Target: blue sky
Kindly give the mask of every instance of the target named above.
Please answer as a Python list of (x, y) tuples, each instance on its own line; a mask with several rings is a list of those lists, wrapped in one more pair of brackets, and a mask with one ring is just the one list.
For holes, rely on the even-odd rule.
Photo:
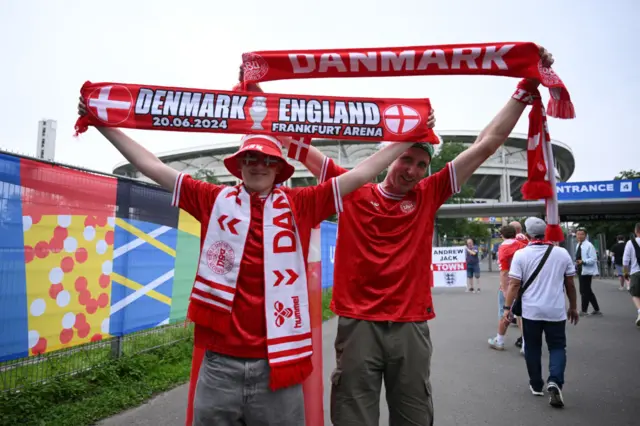
[[(58, 120), (56, 160), (108, 172), (124, 158), (92, 128), (78, 139), (72, 137), (80, 86), (87, 80), (123, 82), (229, 90), (235, 82), (242, 52), (256, 50), (367, 47), (506, 41), (531, 41), (546, 46), (556, 57), (554, 68), (568, 87), (576, 108), (576, 120), (549, 119), (551, 136), (571, 146), (577, 163), (572, 181), (612, 179), (621, 169), (640, 168), (640, 144), (636, 143), (635, 125), (640, 118), (640, 89), (637, 30), (633, 30), (640, 12), (640, 3), (629, 0), (596, 1), (584, 0), (513, 2), (492, 0), (400, 1), (325, 0), (315, 5), (298, 1), (163, 1), (113, 0), (107, 3), (70, 0), (65, 2), (0, 0), (1, 75), (4, 85), (0, 105), (0, 148), (36, 154), (37, 120), (47, 118)], [(412, 78), (296, 80), (265, 83), (262, 88), (270, 92), (381, 97), (430, 97), (437, 114), (437, 130), (481, 130), (513, 93), (517, 79), (498, 77), (445, 76)], [(235, 135), (137, 131), (127, 131), (153, 153), (238, 139)], [(516, 127), (516, 131), (527, 133), (526, 113)]]

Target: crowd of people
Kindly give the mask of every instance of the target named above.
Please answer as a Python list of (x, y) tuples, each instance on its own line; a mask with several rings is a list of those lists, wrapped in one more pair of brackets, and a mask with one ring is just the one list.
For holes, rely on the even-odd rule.
[[(194, 345), (206, 351), (198, 373), (193, 410), (193, 425), (305, 425), (305, 413), (302, 383), (312, 372), (306, 269), (311, 229), (333, 214), (339, 215), (332, 310), (339, 317), (335, 349), (337, 366), (331, 376), (331, 420), (334, 425), (378, 425), (381, 385), (385, 384), (390, 425), (434, 425), (434, 415), (430, 377), (432, 348), (429, 323), (436, 315), (431, 293), (431, 246), (437, 209), (469, 179), (481, 164), (502, 146), (535, 95), (523, 96), (519, 88), (469, 148), (435, 174), (425, 177), (434, 151), (429, 143), (388, 143), (351, 170), (346, 171), (311, 145), (304, 164), (319, 181), (319, 185), (293, 189), (283, 186), (294, 170), (281, 153), (292, 140), (259, 134), (245, 136), (237, 153), (225, 159), (225, 167), (242, 182), (234, 187), (201, 182), (173, 169), (117, 128), (96, 129), (142, 173), (172, 193), (174, 205), (190, 213), (201, 223), (201, 253), (187, 316), (195, 325)], [(542, 333), (546, 334), (553, 362), (547, 386), (552, 406), (561, 407), (565, 359), (565, 321), (578, 322), (573, 276), (587, 277), (591, 270), (590, 250), (584, 241), (580, 258), (574, 263), (566, 251), (543, 241), (545, 222), (534, 217), (525, 221), (526, 238), (517, 223), (503, 229), (498, 333), (489, 343), (496, 349), (503, 349), (507, 326), (514, 321), (520, 325), (531, 390), (537, 396), (544, 392), (540, 365)], [(467, 252), (469, 291), (480, 292), (478, 250), (471, 240)], [(625, 248), (625, 259), (630, 258), (631, 287), (640, 292), (640, 266)], [(582, 297), (599, 312), (597, 301), (585, 277), (584, 293), (581, 277), (580, 286)], [(293, 271), (291, 285), (281, 286), (272, 273), (277, 270)], [(541, 64), (549, 68), (553, 57), (541, 47)], [(370, 181), (388, 167), (384, 181), (376, 185)], [(81, 98), (78, 113), (85, 115), (88, 109)], [(525, 87), (536, 88), (540, 82), (527, 80)], [(564, 289), (570, 300), (570, 310), (565, 309)], [(427, 126), (434, 127), (436, 118), (431, 114)], [(547, 263), (534, 274), (543, 257)], [(520, 302), (521, 307), (514, 320), (514, 309)], [(281, 300), (292, 300), (292, 309)]]
[[(577, 228), (575, 254), (573, 259), (568, 251), (557, 244), (544, 241), (545, 222), (532, 216), (525, 221), (526, 236), (520, 233), (521, 226), (519, 222), (512, 222), (500, 229), (502, 239), (497, 256), (500, 272), (500, 286), (498, 292), (498, 307), (499, 317), (496, 335), (488, 339), (489, 347), (499, 351), (505, 351), (505, 338), (509, 325), (517, 323), (520, 334), (516, 342), (525, 358), (530, 380), (530, 390), (533, 395), (544, 396), (541, 364), (542, 338), (544, 333), (549, 353), (549, 375), (547, 381), (547, 390), (550, 396), (550, 404), (555, 407), (565, 406), (562, 391), (567, 360), (566, 349), (566, 320), (577, 325), (579, 317), (592, 316), (597, 317), (602, 316), (592, 285), (593, 276), (599, 276), (597, 255), (593, 244), (588, 241), (587, 228)], [(620, 288), (624, 290), (625, 282), (637, 310), (635, 325), (640, 328), (640, 222), (634, 228), (635, 237), (625, 243), (623, 235), (618, 237), (612, 251), (619, 262), (616, 267), (620, 277)], [(576, 288), (574, 282), (574, 276), (578, 276), (581, 305), (578, 313)], [(566, 310), (565, 295), (569, 301), (569, 309)], [(590, 304), (593, 309), (588, 311)]]

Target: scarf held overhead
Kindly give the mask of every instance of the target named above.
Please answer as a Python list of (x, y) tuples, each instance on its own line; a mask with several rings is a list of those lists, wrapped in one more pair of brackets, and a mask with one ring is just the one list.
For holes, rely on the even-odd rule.
[(551, 68), (543, 66), (540, 59), (539, 48), (536, 44), (527, 42), (505, 42), (497, 43), (460, 44), (402, 47), (307, 50), (297, 51), (260, 51), (244, 53), (242, 57), (244, 70), (243, 77), (245, 82), (255, 82), (291, 79), (344, 77), (378, 77), (428, 75), (489, 75), (536, 79), (550, 89), (551, 96), (548, 106), (548, 112), (551, 117), (564, 118), (575, 118), (575, 111), (568, 92), (562, 81)]
[(564, 240), (564, 235), (559, 223), (559, 209), (557, 197), (554, 159), (550, 135), (548, 129), (545, 109), (542, 103), (539, 92), (536, 86), (531, 80), (523, 79), (512, 97), (518, 101), (530, 105), (528, 137), (527, 144), (527, 158), (528, 178), (522, 187), (523, 198), (527, 200), (545, 199), (547, 225), (545, 237), (546, 241), (555, 241), (560, 242)]
[(88, 126), (130, 128), (137, 129), (240, 134), (266, 134), (277, 137), (345, 139), (363, 141), (428, 142), (436, 145), (439, 141), (432, 129), (426, 127), (431, 108), (429, 99), (391, 99), (336, 97), (206, 90), (117, 83), (94, 83), (86, 82), (80, 90), (88, 112), (76, 121), (76, 134), (86, 132)]

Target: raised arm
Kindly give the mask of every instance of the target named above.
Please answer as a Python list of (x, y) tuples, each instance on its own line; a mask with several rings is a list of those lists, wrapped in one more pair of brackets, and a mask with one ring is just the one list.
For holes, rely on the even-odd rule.
[(394, 161), (398, 157), (413, 145), (413, 142), (402, 143), (398, 142), (390, 144), (359, 163), (356, 167), (337, 177), (340, 195), (343, 197), (371, 181)]
[[(320, 150), (311, 145), (309, 148), (305, 161), (303, 163), (306, 168), (319, 180), (321, 176), (323, 163), (326, 157)], [(432, 128), (434, 127), (436, 122), (434, 110), (432, 109), (428, 118), (427, 127)], [(278, 139), (282, 142), (284, 147), (288, 149), (291, 142), (292, 138), (288, 137), (279, 137)], [(409, 147), (405, 146), (405, 151)], [(402, 143), (392, 143), (395, 144), (404, 144)]]
[[(118, 129), (98, 127), (97, 129), (120, 153), (144, 175), (158, 184), (168, 191), (173, 192), (178, 172), (165, 164), (152, 153)], [(78, 109), (80, 115), (86, 114), (86, 107), (81, 97)]]
[[(462, 186), (481, 165), (505, 142), (519, 120), (527, 105), (514, 99), (510, 99), (507, 103), (488, 125), (481, 132), (472, 146), (459, 155), (454, 161), (457, 181), (459, 186)], [(550, 67), (554, 62), (551, 54), (547, 52), (544, 48), (540, 47), (540, 55), (544, 65)], [(530, 81), (530, 87), (534, 88), (538, 86), (540, 82), (534, 81)]]
[[(322, 170), (322, 166), (324, 161), (326, 157), (321, 151), (312, 145), (308, 148), (308, 153), (303, 163), (306, 168), (319, 180)], [(277, 137), (283, 144), (284, 148), (288, 149), (291, 143), (292, 137)]]

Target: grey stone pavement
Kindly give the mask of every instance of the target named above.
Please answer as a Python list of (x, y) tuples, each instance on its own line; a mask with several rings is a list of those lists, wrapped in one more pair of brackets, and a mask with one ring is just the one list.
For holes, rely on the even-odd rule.
[[(524, 359), (514, 345), (516, 332), (507, 336), (507, 351), (499, 352), (488, 349), (487, 339), (495, 333), (497, 321), (497, 296), (498, 277), (496, 273), (484, 273), (481, 294), (469, 294), (460, 289), (434, 289), (434, 296), (437, 318), (431, 322), (433, 344), (432, 375), (436, 426), (530, 426), (552, 425), (571, 426), (633, 426), (640, 426), (640, 330), (634, 325), (635, 309), (628, 293), (617, 290), (617, 281), (612, 279), (594, 280), (593, 286), (604, 316), (582, 318), (577, 326), (568, 326), (568, 361), (564, 394), (566, 407), (561, 410), (550, 408), (547, 399), (530, 395)], [(105, 426), (125, 425), (184, 426), (187, 386), (181, 386), (140, 406), (99, 423)], [(325, 384), (325, 425), (329, 425), (328, 377), (335, 364), (332, 346), (337, 323), (334, 318), (323, 325), (323, 349)], [(386, 405), (382, 396), (380, 426), (388, 425)], [(543, 351), (543, 371), (545, 375), (547, 358)]]

